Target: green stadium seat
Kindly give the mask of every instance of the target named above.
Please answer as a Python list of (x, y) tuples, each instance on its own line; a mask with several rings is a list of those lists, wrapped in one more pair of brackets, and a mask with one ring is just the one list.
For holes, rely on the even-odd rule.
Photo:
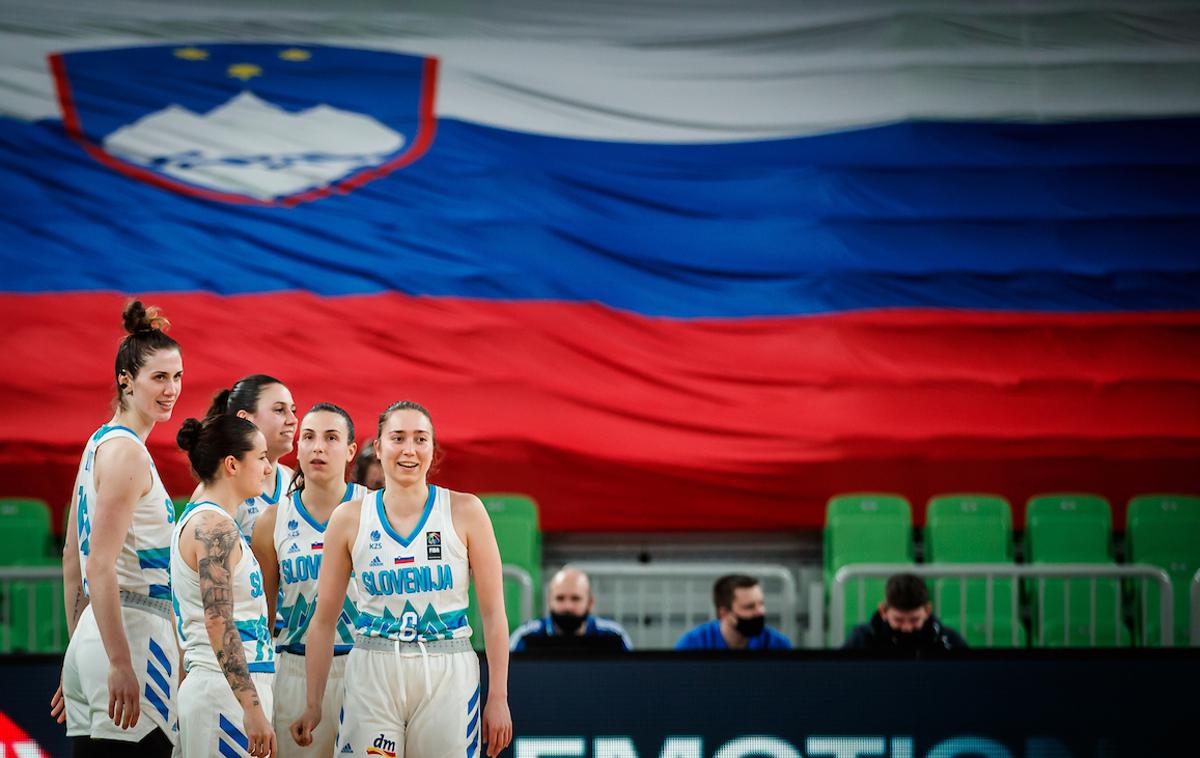
[(190, 497), (177, 497), (172, 499), (172, 500), (176, 522), (186, 506), (190, 501)]
[[(1011, 507), (1006, 499), (993, 495), (971, 494), (949, 494), (933, 497), (928, 504), (924, 534), (925, 558), (928, 563), (1013, 563), (1013, 552)], [(989, 646), (987, 617), (988, 585), (987, 579), (971, 578), (964, 581), (956, 578), (937, 579), (933, 582), (932, 597), (935, 613), (947, 624), (961, 633), (972, 647), (1003, 647), (1024, 646), (1027, 638), (1019, 616), (1019, 599), (1014, 613), (1013, 593), (1016, 586), (1011, 578), (1000, 577), (993, 580), (991, 587), (992, 617), (991, 621), (992, 639)]]
[(53, 537), (51, 527), (50, 509), (44, 501), (32, 499), (7, 498), (0, 500), (0, 565), (42, 565), (51, 560)]
[(28, 567), (44, 569), (54, 567), (52, 579), (0, 579), (0, 652), (55, 653), (65, 650), (68, 640), (63, 602), (63, 584), (61, 576), (61, 563), (44, 558)]
[[(872, 563), (912, 564), (913, 559), (911, 507), (903, 496), (884, 493), (853, 493), (833, 497), (828, 501), (824, 537), (824, 571), (827, 594), (837, 570), (849, 564)], [(886, 579), (864, 579), (847, 586), (845, 600), (845, 629), (846, 635), (857, 624), (868, 619), (884, 596)]]
[[(1095, 639), (1091, 637), (1092, 580), (1082, 579), (1032, 579), (1027, 586), (1031, 598), (1034, 624), (1033, 635), (1034, 644), (1041, 647), (1123, 646), (1130, 644), (1130, 635), (1123, 619), (1120, 583), (1114, 579), (1095, 580)], [(1026, 555), (1029, 563), (1087, 563), (1114, 565), (1111, 541), (1111, 510), (1107, 500), (1099, 496), (1079, 493), (1060, 493), (1035, 496), (1028, 501), (1026, 521)]]
[[(1190, 616), (1190, 589), (1192, 577), (1200, 567), (1200, 495), (1150, 494), (1131, 498), (1127, 512), (1126, 536), (1129, 562), (1153, 564), (1167, 571), (1172, 583), (1174, 599), (1174, 641), (1176, 646), (1186, 646), (1189, 642)], [(1158, 592), (1152, 588), (1146, 594), (1145, 623), (1143, 629), (1143, 612), (1135, 613), (1135, 629), (1142, 645), (1157, 646), (1161, 644)], [(1133, 581), (1135, 597), (1140, 607), (1142, 599), (1142, 582)]]
[[(481, 499), (490, 516), (500, 551), (502, 563), (518, 567), (528, 572), (533, 584), (533, 614), (540, 615), (542, 602), (542, 539), (537, 505), (530, 497), (514, 494), (482, 494)], [(529, 619), (521, 617), (520, 601), (521, 587), (516, 581), (506, 579), (504, 583), (505, 605), (510, 632)], [(474, 632), (472, 640), (476, 649), (483, 649), (483, 637), (476, 596), (472, 585), (468, 617)]]

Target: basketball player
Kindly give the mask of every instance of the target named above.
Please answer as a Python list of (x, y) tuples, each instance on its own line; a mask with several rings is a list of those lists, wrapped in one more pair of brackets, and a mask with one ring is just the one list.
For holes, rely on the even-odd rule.
[[(493, 758), (511, 741), (512, 729), (507, 699), (508, 652), (500, 557), (489, 518), (479, 498), (429, 484), (426, 479), (436, 451), (434, 429), (429, 413), (417, 403), (403, 401), (390, 405), (379, 418), (377, 450), (385, 474), (385, 488), (336, 510), (325, 533), (325, 554), (318, 590), (320, 596), (341, 597), (353, 570), (359, 597), (354, 647), (346, 663), (343, 711), (336, 747), (336, 756), (374, 756), (378, 758), (477, 758), (481, 736)], [(293, 739), (306, 745), (323, 717), (321, 706), (329, 672), (338, 607), (319, 604), (309, 631), (307, 659), (307, 704), (303, 716), (291, 725)], [(478, 660), (470, 645), (471, 629), (466, 619), (470, 574), (474, 575), (488, 655), (490, 690), (485, 704), (480, 692)]]
[(153, 309), (133, 300), (122, 313), (126, 333), (115, 358), (116, 407), (113, 417), (93, 434), (85, 447), (72, 496), (64, 557), (64, 586), (70, 642), (65, 656), (61, 684), (51, 703), (53, 717), (66, 724), (76, 756), (170, 756), (175, 738), (178, 653), (171, 621), (168, 557), (174, 510), (144, 442), (156, 423), (169, 420), (183, 384), (180, 346), (164, 332), (170, 324)]
[(317, 601), (317, 581), (322, 560), (325, 529), (331, 515), (341, 503), (362, 499), (368, 490), (360, 485), (346, 482), (346, 471), (356, 452), (354, 423), (347, 412), (335, 404), (317, 403), (303, 416), (297, 446), (299, 472), (288, 495), (277, 505), (268, 506), (257, 519), (251, 545), (262, 568), (269, 615), (274, 618), (277, 592), (281, 603), (279, 616), (283, 623), (276, 641), (278, 657), (274, 694), (274, 721), (279, 738), (279, 754), (282, 758), (333, 755), (337, 719), (342, 703), (342, 684), (346, 658), (353, 644), (352, 631), (357, 612), (351, 598), (344, 595), (334, 601), (341, 609), (337, 623), (331, 679), (326, 688), (321, 712), (326, 725), (315, 732), (310, 746), (300, 746), (284, 736), (289, 724), (301, 716), (306, 704), (305, 659), (307, 632)]
[(236, 518), (240, 529), (248, 545), (252, 537), (254, 524), (264, 508), (277, 503), (286, 492), (295, 473), (277, 461), (293, 449), (297, 420), (295, 413), (296, 407), (289, 389), (277, 379), (263, 374), (256, 374), (242, 378), (229, 389), (219, 391), (214, 397), (205, 418), (222, 413), (237, 415), (250, 420), (262, 431), (267, 442), (271, 471), (264, 479), (260, 491), (239, 506)]
[(261, 573), (255, 556), (241, 538), (234, 516), (239, 504), (260, 490), (261, 482), (271, 467), (264, 435), (250, 421), (235, 415), (217, 414), (202, 422), (187, 418), (176, 437), (180, 447), (186, 451), (194, 473), (201, 480), (200, 497), (186, 506), (172, 535), (170, 561), (174, 609), (187, 673), (179, 692), (179, 736), (182, 758), (210, 758), (214, 756), (274, 756), (276, 739), (271, 721), (274, 656)]

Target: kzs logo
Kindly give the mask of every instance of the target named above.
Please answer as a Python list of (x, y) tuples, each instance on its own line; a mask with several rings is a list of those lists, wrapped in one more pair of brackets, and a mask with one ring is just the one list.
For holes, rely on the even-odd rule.
[(377, 530), (372, 530), (369, 535), (370, 540), (369, 549), (378, 550), (382, 548), (381, 537), (381, 533)]

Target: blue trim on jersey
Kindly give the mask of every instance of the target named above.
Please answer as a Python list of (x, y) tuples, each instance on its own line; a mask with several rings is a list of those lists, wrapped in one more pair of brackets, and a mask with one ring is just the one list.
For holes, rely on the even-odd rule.
[(244, 750), (248, 750), (248, 739), (244, 733), (223, 714), (219, 714), (219, 727), (238, 745)]
[(421, 516), (417, 524), (407, 538), (401, 537), (393, 528), (388, 519), (383, 501), (384, 490), (379, 490), (377, 494), (377, 509), (379, 520), (387, 534), (407, 549), (423, 529), (431, 513), (436, 496), (437, 486), (429, 485), (428, 497)]
[(328, 525), (328, 521), (322, 522), (318, 522), (306, 509), (302, 501), (301, 492), (298, 491), (293, 493), (292, 498), (293, 504), (303, 519), (314, 529), (323, 534)]
[(353, 482), (347, 482), (345, 491), (340, 503), (350, 502), (352, 499), (352, 494), (356, 489)]
[(221, 506), (213, 501), (209, 500), (202, 500), (204, 501), (191, 502), (187, 503), (184, 509), (181, 513), (177, 522), (179, 524), (184, 523), (189, 516), (202, 505), (212, 505), (225, 512)]
[(150, 584), (148, 593), (151, 598), (160, 599), (167, 599), (171, 598), (171, 590), (169, 585), (155, 584)]
[[(286, 652), (290, 654), (298, 655), (302, 656), (306, 654), (306, 647), (304, 643), (293, 643), (286, 645), (280, 645), (276, 647), (276, 653)], [(336, 644), (333, 646), (334, 656), (346, 655), (354, 648), (354, 644)]]
[(169, 569), (170, 547), (169, 547), (154, 548), (136, 551), (138, 556), (139, 566), (142, 569)]
[(172, 666), (166, 654), (152, 637), (149, 641), (149, 649), (152, 654), (159, 662), (169, 676), (172, 672)]
[(121, 425), (106, 425), (101, 426), (93, 436), (93, 441), (97, 441), (110, 431), (115, 430), (123, 430), (133, 434), (141, 442), (141, 437), (133, 430), (128, 427)]
[[(160, 714), (164, 721), (169, 720), (169, 709), (156, 692), (147, 683), (144, 689), (144, 694), (146, 698)], [(164, 691), (169, 692), (168, 688), (164, 687)]]
[(282, 483), (282, 475), (278, 463), (275, 468), (276, 478), (276, 483), (273, 495), (268, 497), (265, 492), (260, 494), (260, 496), (267, 504), (272, 505), (277, 503), (281, 495)]
[(274, 661), (263, 661), (261, 662), (255, 662), (247, 664), (248, 671), (251, 673), (275, 673), (275, 665)]

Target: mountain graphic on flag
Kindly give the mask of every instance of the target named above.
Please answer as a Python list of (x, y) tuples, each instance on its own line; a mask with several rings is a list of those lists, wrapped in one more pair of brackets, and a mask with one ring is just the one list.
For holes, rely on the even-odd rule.
[(102, 146), (113, 155), (195, 185), (266, 200), (329, 184), (364, 168), (380, 165), (405, 144), (405, 137), (370, 116), (321, 105), (292, 114), (246, 90), (210, 112), (201, 115), (173, 104), (116, 131), (105, 139)]

